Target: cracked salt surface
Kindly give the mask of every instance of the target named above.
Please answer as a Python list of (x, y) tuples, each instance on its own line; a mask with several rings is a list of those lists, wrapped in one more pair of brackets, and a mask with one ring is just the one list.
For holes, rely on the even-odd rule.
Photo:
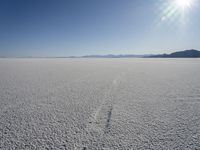
[(15, 149), (19, 150), (26, 149), (76, 149), (80, 150), (97, 149), (182, 149), (200, 149), (200, 72), (199, 68), (200, 64), (200, 59), (0, 59), (0, 149), (4, 150), (11, 149)]

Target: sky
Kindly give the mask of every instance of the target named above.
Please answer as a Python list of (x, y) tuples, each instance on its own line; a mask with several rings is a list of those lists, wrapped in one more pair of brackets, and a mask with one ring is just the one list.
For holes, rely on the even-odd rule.
[(0, 0), (0, 56), (74, 56), (102, 54), (152, 54), (169, 53), (175, 51), (189, 49), (200, 49), (200, 0), (183, 0), (185, 3), (180, 2), (180, 0)]

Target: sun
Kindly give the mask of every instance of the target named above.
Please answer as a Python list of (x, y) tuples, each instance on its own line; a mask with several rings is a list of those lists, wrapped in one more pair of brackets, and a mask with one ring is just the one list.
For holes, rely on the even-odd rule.
[(189, 8), (191, 6), (192, 2), (192, 0), (176, 0), (176, 2), (177, 6), (183, 9)]

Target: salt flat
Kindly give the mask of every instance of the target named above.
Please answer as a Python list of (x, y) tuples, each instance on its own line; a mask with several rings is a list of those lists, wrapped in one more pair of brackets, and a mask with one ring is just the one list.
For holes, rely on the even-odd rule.
[(76, 149), (80, 150), (103, 149), (127, 149), (200, 149), (200, 63), (200, 59), (52, 59), (0, 59), (0, 149), (4, 150), (13, 149), (21, 150), (26, 149)]

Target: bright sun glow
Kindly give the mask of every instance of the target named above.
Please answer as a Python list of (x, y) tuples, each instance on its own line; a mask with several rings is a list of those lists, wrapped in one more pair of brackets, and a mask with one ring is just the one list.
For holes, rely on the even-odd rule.
[(192, 2), (192, 0), (176, 0), (177, 5), (181, 8), (184, 9), (189, 8), (191, 6)]
[(164, 6), (162, 11), (163, 11), (161, 18), (161, 21), (164, 22), (171, 20), (172, 21), (177, 21), (177, 17), (179, 17), (183, 23), (184, 22), (186, 21), (185, 18), (190, 16), (188, 14), (190, 13), (192, 9), (190, 8), (194, 7), (195, 9), (196, 3), (199, 0), (169, 0), (162, 6)]

